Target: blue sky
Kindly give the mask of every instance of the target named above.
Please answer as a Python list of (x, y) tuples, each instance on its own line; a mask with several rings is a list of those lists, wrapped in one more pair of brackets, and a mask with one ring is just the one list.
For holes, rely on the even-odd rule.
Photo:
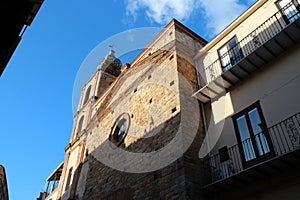
[[(33, 23), (26, 31), (21, 42), (15, 52), (6, 69), (0, 78), (0, 89), (1, 93), (0, 104), (1, 113), (0, 118), (1, 125), (0, 130), (1, 141), (0, 146), (0, 163), (6, 167), (9, 189), (10, 200), (29, 199), (35, 199), (44, 188), (46, 179), (51, 173), (64, 159), (64, 147), (68, 144), (73, 122), (72, 99), (73, 87), (77, 72), (86, 57), (99, 43), (116, 34), (130, 29), (144, 27), (163, 27), (174, 17), (201, 36), (209, 40), (254, 2), (253, 0), (162, 0), (158, 1), (154, 0), (115, 0), (107, 1), (91, 0), (87, 1), (79, 0), (45, 0), (43, 5)], [(100, 62), (103, 57), (98, 57)]]

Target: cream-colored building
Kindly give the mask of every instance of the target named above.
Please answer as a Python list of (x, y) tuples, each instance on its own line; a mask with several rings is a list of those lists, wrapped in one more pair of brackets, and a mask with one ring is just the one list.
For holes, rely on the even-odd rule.
[(220, 199), (299, 199), (300, 195), (299, 167), (300, 161), (300, 95), (299, 91), (300, 81), (300, 47), (299, 43), (300, 37), (300, 10), (299, 1), (281, 0), (259, 0), (211, 41), (195, 56), (196, 64), (199, 74), (200, 89), (194, 94), (202, 103), (205, 118), (206, 138), (199, 155), (203, 159), (207, 171), (210, 175), (202, 190), (209, 196)]
[[(212, 40), (208, 42), (175, 20), (171, 21), (131, 63), (123, 66), (112, 50), (101, 62), (96, 71), (83, 87), (78, 109), (74, 116), (74, 124), (69, 143), (65, 148), (66, 154), (64, 161), (47, 180), (51, 183), (45, 196), (47, 200), (62, 199), (270, 199), (298, 199), (300, 195), (300, 173), (299, 169), (300, 159), (300, 96), (299, 92), (300, 80), (300, 8), (297, 0), (259, 0)], [(114, 149), (120, 149), (149, 156), (149, 152), (159, 152), (159, 156), (154, 159), (132, 157)], [(167, 149), (170, 154), (162, 153), (171, 143), (173, 148)], [(171, 162), (164, 162), (171, 157)]]

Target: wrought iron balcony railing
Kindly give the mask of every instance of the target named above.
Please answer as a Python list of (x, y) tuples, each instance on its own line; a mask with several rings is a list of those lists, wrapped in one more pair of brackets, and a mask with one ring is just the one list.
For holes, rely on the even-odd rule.
[[(273, 15), (244, 38), (238, 42), (219, 58), (207, 67), (203, 66), (199, 72), (200, 80), (200, 86), (203, 87), (213, 81), (217, 78), (221, 76), (222, 73), (230, 69), (239, 63), (241, 60), (257, 50), (260, 47), (273, 38), (281, 32), (292, 23), (297, 20), (300, 16), (300, 10), (299, 5), (295, 5), (292, 0), (291, 2), (277, 12)], [(272, 50), (269, 51), (272, 52)]]
[[(300, 149), (300, 112), (270, 127), (267, 130), (260, 133), (255, 136), (255, 142), (260, 144), (261, 147), (259, 151), (261, 155), (272, 152), (272, 156), (266, 157), (268, 158), (258, 160), (255, 165), (250, 166), (252, 167), (257, 166), (270, 160), (287, 154)], [(203, 164), (206, 166), (210, 173), (210, 182), (209, 184), (226, 179), (234, 175), (241, 173), (251, 167), (243, 165), (243, 160), (242, 162), (241, 154), (245, 154), (243, 156), (245, 160), (250, 160), (254, 158), (252, 142), (248, 139), (239, 144), (235, 145), (226, 149), (226, 155), (224, 160), (224, 152), (219, 151), (219, 153), (208, 157), (203, 160)], [(271, 144), (266, 144), (265, 138), (267, 137), (266, 133), (271, 140)]]

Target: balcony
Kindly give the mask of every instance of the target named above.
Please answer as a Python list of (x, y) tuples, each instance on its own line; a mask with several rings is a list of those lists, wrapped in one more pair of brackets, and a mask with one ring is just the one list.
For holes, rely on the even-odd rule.
[(47, 182), (47, 186), (45, 192), (43, 192), (43, 198), (41, 198), (47, 200), (50, 199), (56, 199), (58, 190), (59, 183), (63, 168), (63, 163), (61, 163), (55, 171), (48, 177)]
[(240, 41), (231, 45), (231, 48), (220, 57), (207, 67), (203, 66), (200, 68), (204, 70), (200, 70), (198, 75), (200, 87), (201, 89), (194, 94), (201, 102), (206, 103), (219, 96), (229, 89), (261, 68), (270, 62), (293, 45), (300, 41), (300, 7), (291, 2), (288, 4), (273, 15), (248, 35)]
[[(203, 165), (205, 169), (210, 176), (208, 182), (203, 187), (203, 189), (215, 192), (226, 191), (231, 189), (241, 187), (244, 185), (248, 185), (254, 181), (255, 181), (272, 177), (277, 177), (281, 174), (292, 172), (294, 170), (299, 171), (298, 167), (300, 164), (300, 112), (270, 127), (266, 130), (256, 135), (254, 140), (260, 147), (259, 149), (260, 155), (268, 155), (266, 156), (256, 157), (253, 148), (252, 143), (249, 139), (228, 148), (226, 146), (220, 149), (217, 154), (209, 156), (203, 160)], [(264, 142), (267, 137), (271, 139), (268, 145)], [(292, 175), (295, 176), (296, 172)]]

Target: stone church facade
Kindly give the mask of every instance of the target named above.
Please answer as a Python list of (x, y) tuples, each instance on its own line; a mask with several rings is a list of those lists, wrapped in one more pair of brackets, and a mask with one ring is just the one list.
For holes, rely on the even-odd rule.
[[(197, 89), (197, 74), (193, 64), (193, 55), (205, 45), (206, 41), (175, 20), (172, 20), (135, 59), (131, 64), (122, 65), (111, 50), (99, 65), (95, 73), (83, 87), (78, 109), (74, 116), (74, 125), (69, 144), (65, 147), (66, 155), (59, 174), (59, 184), (55, 186), (47, 199), (170, 199), (195, 198), (199, 196), (196, 182), (202, 180), (193, 178), (200, 175), (199, 166), (198, 151), (204, 134), (199, 113), (199, 103), (191, 96)], [(141, 157), (148, 156), (147, 160)], [(120, 149), (121, 153), (115, 149)]]

